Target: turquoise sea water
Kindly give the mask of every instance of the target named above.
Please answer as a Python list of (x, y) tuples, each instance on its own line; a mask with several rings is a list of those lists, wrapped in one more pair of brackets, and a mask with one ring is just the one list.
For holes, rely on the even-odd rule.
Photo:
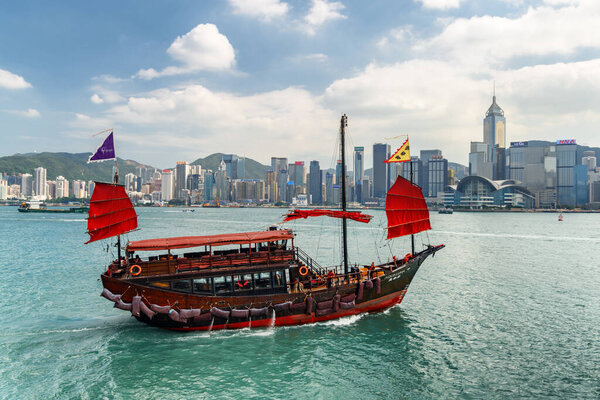
[[(433, 230), (416, 240), (448, 246), (425, 263), (418, 272), (402, 304), (385, 312), (307, 326), (204, 333), (176, 333), (145, 326), (101, 297), (99, 275), (114, 256), (105, 252), (102, 243), (84, 245), (86, 222), (80, 215), (19, 214), (13, 206), (0, 209), (0, 399), (263, 399), (538, 398), (583, 399), (600, 397), (600, 215), (566, 214), (564, 222), (558, 223), (556, 214), (431, 214)], [(164, 209), (138, 209), (140, 230), (129, 235), (130, 239), (257, 230), (280, 220), (283, 209), (199, 209), (193, 213)], [(339, 263), (339, 229), (334, 220), (315, 219), (286, 225), (297, 230), (296, 243), (323, 264)], [(351, 259), (365, 263), (391, 257), (380, 227), (384, 213), (375, 210), (373, 227), (351, 223), (350, 248)], [(392, 243), (399, 256), (409, 251), (407, 238)]]

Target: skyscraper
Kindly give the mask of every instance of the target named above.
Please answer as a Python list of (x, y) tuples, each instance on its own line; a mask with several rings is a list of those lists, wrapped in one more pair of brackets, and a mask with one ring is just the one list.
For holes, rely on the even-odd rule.
[(173, 191), (174, 187), (173, 170), (163, 170), (162, 175), (161, 194), (162, 200), (167, 202), (173, 199)]
[(362, 198), (362, 192), (361, 188), (364, 177), (364, 147), (354, 147), (354, 163), (353, 167), (354, 171), (354, 178), (355, 200), (359, 203), (363, 201)]
[(310, 162), (309, 172), (310, 188), (309, 194), (311, 195), (312, 199), (312, 204), (320, 204), (323, 202), (322, 195), (322, 177), (319, 162), (315, 160)]
[(46, 191), (46, 169), (42, 167), (37, 167), (39, 168), (35, 168), (35, 194), (42, 199), (46, 199), (47, 194)]
[(26, 173), (21, 175), (21, 194), (24, 196), (32, 196), (33, 192), (33, 179), (31, 174)]
[(492, 105), (488, 109), (485, 117), (483, 121), (483, 139), (487, 146), (487, 155), (486, 162), (492, 163), (492, 172), (493, 176), (489, 178), (495, 180), (504, 179), (504, 150), (506, 146), (506, 121), (504, 115), (504, 111), (497, 105), (495, 93), (494, 92)]
[(385, 162), (390, 156), (390, 148), (389, 144), (377, 143), (373, 145), (373, 196), (376, 198), (385, 198), (389, 186), (389, 166)]
[(183, 161), (179, 161), (176, 163), (175, 176), (175, 185), (174, 198), (184, 198), (184, 194), (182, 193), (186, 188), (188, 171), (188, 167), (187, 162)]

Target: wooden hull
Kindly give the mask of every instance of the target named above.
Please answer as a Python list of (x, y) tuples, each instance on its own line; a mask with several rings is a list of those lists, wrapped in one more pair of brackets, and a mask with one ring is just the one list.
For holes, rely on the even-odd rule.
[[(418, 254), (408, 262), (380, 276), (379, 291), (376, 284), (371, 288), (366, 288), (363, 281), (363, 289), (359, 290), (360, 282), (334, 286), (329, 289), (312, 291), (308, 290), (298, 293), (284, 293), (265, 295), (219, 297), (182, 293), (167, 289), (151, 287), (136, 282), (136, 279), (122, 279), (110, 277), (104, 273), (101, 277), (104, 288), (115, 294), (122, 294), (121, 299), (125, 302), (131, 302), (134, 296), (142, 296), (142, 300), (146, 305), (154, 304), (160, 306), (170, 305), (175, 309), (201, 309), (205, 313), (210, 311), (213, 307), (225, 310), (237, 309), (242, 310), (268, 307), (268, 313), (258, 318), (236, 318), (230, 317), (225, 319), (214, 316), (207, 320), (195, 322), (192, 318), (182, 322), (173, 321), (167, 314), (157, 314), (151, 319), (142, 313), (137, 319), (152, 326), (180, 331), (234, 329), (310, 324), (363, 313), (382, 311), (401, 302), (414, 276), (422, 263), (428, 257), (444, 246), (430, 248)], [(288, 302), (298, 305), (306, 301), (309, 295), (316, 303), (331, 301), (336, 295), (345, 296), (358, 295), (362, 290), (362, 296), (357, 296), (351, 308), (341, 308), (321, 315), (314, 309), (310, 312), (306, 309), (296, 312), (289, 310), (277, 313), (273, 306)]]

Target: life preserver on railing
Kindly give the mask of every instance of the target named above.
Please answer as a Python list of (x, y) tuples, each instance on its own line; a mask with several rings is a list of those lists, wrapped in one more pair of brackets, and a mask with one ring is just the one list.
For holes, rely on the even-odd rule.
[(307, 276), (309, 271), (307, 267), (303, 265), (299, 269), (299, 274), (302, 276)]
[(132, 276), (137, 276), (141, 274), (142, 270), (142, 269), (139, 265), (135, 264), (137, 265), (132, 265), (130, 268), (130, 272)]

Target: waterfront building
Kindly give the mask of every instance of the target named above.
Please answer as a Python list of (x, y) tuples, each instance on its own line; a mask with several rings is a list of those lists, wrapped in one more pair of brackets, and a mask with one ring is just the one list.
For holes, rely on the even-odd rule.
[(437, 197), (439, 193), (443, 193), (445, 188), (448, 184), (448, 161), (442, 156), (440, 151), (440, 155), (431, 156), (427, 164), (427, 172), (428, 176), (427, 183), (428, 186), (427, 191), (427, 196), (431, 198)]
[(173, 199), (174, 183), (174, 174), (172, 170), (162, 170), (161, 194), (161, 200), (167, 202)]
[(46, 189), (46, 178), (47, 173), (45, 168), (41, 167), (37, 167), (39, 168), (35, 168), (35, 186), (34, 191), (36, 196), (41, 200), (45, 200), (47, 196)]
[(362, 204), (362, 182), (364, 178), (364, 146), (359, 147), (354, 147), (354, 156), (353, 158), (354, 162), (353, 166), (354, 180), (353, 178), (354, 186), (354, 194), (355, 192), (354, 200)]
[(187, 178), (186, 186), (190, 191), (194, 191), (194, 190), (198, 191), (203, 188), (202, 174), (194, 173), (193, 174), (189, 174)]
[(9, 187), (8, 185), (8, 181), (4, 179), (0, 179), (0, 200), (7, 200), (8, 198), (8, 191)]
[[(578, 198), (578, 192), (581, 193), (577, 189), (581, 181), (581, 168), (575, 168), (578, 164), (577, 161), (581, 159), (581, 155), (577, 145), (575, 139), (567, 139), (565, 140), (557, 140), (556, 145), (556, 155), (557, 181), (556, 185), (557, 193), (557, 201), (559, 207), (571, 207), (582, 206), (583, 195)], [(584, 165), (586, 176), (587, 178), (587, 169)]]
[(323, 193), (322, 184), (322, 176), (319, 161), (314, 160), (310, 162), (309, 171), (309, 193), (311, 197), (312, 204), (322, 204), (323, 200), (322, 191)]
[(58, 176), (55, 181), (56, 183), (56, 197), (57, 199), (62, 198), (69, 197), (69, 182), (62, 176)]
[(205, 170), (203, 174), (203, 182), (204, 188), (203, 186), (204, 201), (208, 202), (214, 199), (215, 183), (214, 173), (210, 170)]
[(378, 198), (384, 198), (390, 185), (389, 183), (390, 179), (390, 165), (384, 162), (391, 156), (389, 144), (377, 143), (373, 145), (373, 197)]
[(535, 207), (535, 196), (523, 186), (521, 182), (513, 180), (505, 180), (493, 181), (488, 178), (479, 176), (467, 176), (455, 186), (448, 185), (445, 189), (445, 193), (442, 196), (446, 205), (458, 206), (473, 209), (478, 209), (491, 207), (514, 208), (531, 208)]
[(334, 176), (335, 175), (330, 172), (326, 172), (325, 175), (325, 196), (324, 203), (331, 204), (335, 203), (334, 202), (333, 189), (335, 178), (334, 180)]
[(185, 198), (185, 193), (182, 191), (186, 189), (187, 178), (188, 172), (188, 165), (186, 161), (177, 161), (175, 169), (175, 178), (174, 197), (180, 199)]
[(278, 197), (279, 192), (278, 190), (275, 171), (271, 170), (266, 170), (266, 187), (265, 189), (266, 193), (267, 201), (274, 203), (279, 201), (279, 195)]
[(31, 197), (33, 194), (33, 178), (31, 174), (26, 173), (21, 175), (21, 180), (20, 191), (21, 195), (25, 196), (26, 197)]
[(483, 142), (470, 142), (469, 165), (468, 175), (472, 176), (481, 176), (488, 177), (488, 180), (492, 176), (492, 172), (493, 168), (492, 163), (486, 161), (487, 159), (487, 144)]
[(520, 181), (526, 188), (536, 196), (536, 207), (543, 208), (554, 208), (556, 204), (556, 145), (545, 142), (511, 142), (510, 147), (507, 151), (507, 162), (508, 178), (514, 180)]
[(494, 92), (492, 104), (487, 111), (483, 123), (483, 142), (471, 142), (471, 151), (469, 155), (469, 163), (470, 175), (474, 175), (483, 176), (495, 180), (500, 180), (506, 177), (505, 165), (506, 129), (506, 120), (503, 111), (496, 102), (496, 97)]
[[(288, 195), (289, 188), (288, 187), (288, 173), (287, 169), (284, 169), (278, 172), (280, 173), (277, 175), (278, 179), (277, 184), (278, 182), (279, 194), (279, 201), (288, 203), (292, 200), (291, 199)], [(292, 184), (293, 186), (293, 181)]]
[(597, 165), (597, 160), (594, 151), (584, 151), (583, 154), (582, 160), (582, 164), (587, 166), (588, 171), (593, 171), (596, 169)]
[(362, 182), (361, 189), (361, 195), (362, 201), (363, 203), (371, 199), (372, 196), (371, 191), (371, 182), (369, 177), (365, 176)]
[(86, 187), (86, 183), (85, 181), (77, 180), (73, 180), (71, 183), (71, 197), (74, 197), (79, 199), (86, 198), (87, 196)]
[(129, 173), (125, 175), (125, 181), (124, 185), (127, 192), (134, 192), (138, 190), (137, 183), (137, 177), (133, 173)]

